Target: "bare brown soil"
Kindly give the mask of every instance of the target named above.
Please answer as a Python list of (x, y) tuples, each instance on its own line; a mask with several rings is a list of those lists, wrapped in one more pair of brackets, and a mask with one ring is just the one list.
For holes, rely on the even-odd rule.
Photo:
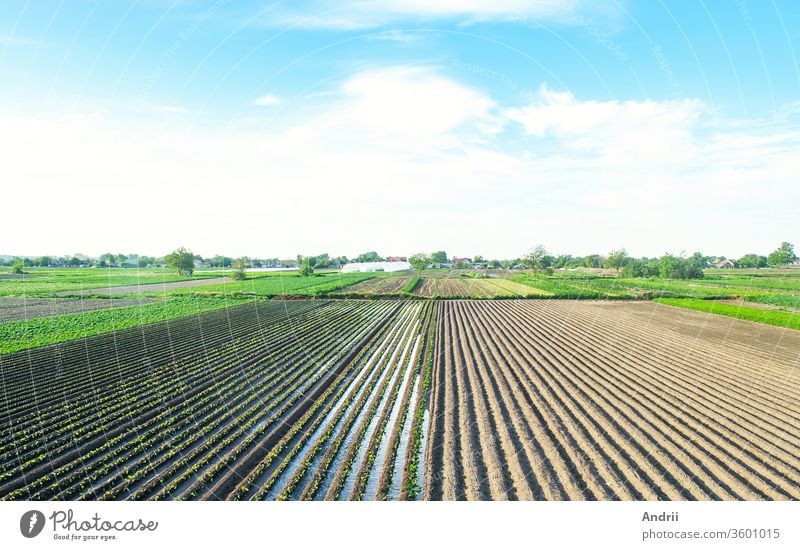
[(360, 282), (336, 291), (335, 294), (379, 294), (384, 295), (401, 293), (403, 289), (411, 278), (410, 276), (399, 276), (397, 277), (379, 277)]
[(424, 277), (413, 293), (425, 297), (462, 298), (493, 298), (526, 297), (536, 295), (546, 295), (549, 294), (506, 279), (489, 277), (485, 278), (462, 277), (458, 278), (444, 277)]
[(431, 429), (426, 460), (425, 497), (429, 499), (666, 500), (779, 500), (800, 498), (800, 374), (797, 369), (800, 332), (646, 302), (530, 301), (454, 301), (439, 303), (431, 405)]

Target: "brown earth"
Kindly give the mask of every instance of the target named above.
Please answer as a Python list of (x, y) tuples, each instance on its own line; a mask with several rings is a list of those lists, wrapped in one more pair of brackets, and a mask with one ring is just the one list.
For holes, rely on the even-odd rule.
[(800, 375), (797, 370), (800, 332), (646, 302), (532, 301), (440, 302), (431, 403), (431, 430), (427, 452), (425, 497), (430, 499), (669, 500), (779, 500), (800, 498)]
[(410, 276), (400, 276), (398, 277), (379, 277), (360, 282), (336, 291), (335, 294), (399, 294), (403, 289), (411, 278)]

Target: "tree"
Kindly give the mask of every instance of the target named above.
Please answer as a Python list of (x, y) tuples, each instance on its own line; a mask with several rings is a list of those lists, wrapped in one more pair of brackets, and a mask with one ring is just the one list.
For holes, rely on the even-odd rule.
[(747, 268), (759, 268), (767, 266), (767, 257), (751, 253), (752, 254), (747, 254), (741, 257), (737, 262), (740, 267)]
[(783, 242), (779, 248), (770, 254), (767, 260), (769, 265), (773, 266), (784, 265), (789, 263), (797, 259), (797, 257), (794, 252), (794, 246), (787, 242)]
[(115, 258), (114, 254), (110, 253), (106, 253), (99, 256), (99, 260), (98, 265), (101, 267), (112, 267), (114, 263)]
[(181, 276), (191, 276), (194, 269), (194, 254), (190, 251), (183, 247), (181, 247), (164, 257), (165, 264), (171, 269), (175, 269)]
[(430, 256), (426, 254), (422, 253), (418, 253), (413, 255), (409, 258), (409, 262), (415, 270), (419, 271), (423, 271), (427, 267), (431, 260)]
[(593, 254), (582, 258), (581, 263), (583, 267), (590, 268), (598, 268), (602, 266), (602, 259), (598, 254)]
[(659, 259), (658, 266), (658, 273), (660, 278), (691, 279), (700, 278), (704, 278), (703, 268), (706, 263), (706, 257), (698, 252), (688, 258), (680, 257), (670, 254), (666, 254)]
[(362, 263), (378, 262), (383, 260), (378, 254), (378, 253), (374, 251), (370, 251), (362, 254), (358, 256), (355, 260), (355, 262)]
[(605, 264), (607, 268), (616, 269), (618, 276), (620, 271), (624, 265), (627, 258), (627, 251), (623, 248), (619, 248), (621, 249), (612, 250), (606, 259)]
[(630, 258), (624, 265), (622, 269), (622, 275), (627, 278), (643, 277), (647, 276), (647, 267), (645, 263), (641, 260)]
[(314, 264), (315, 268), (320, 269), (330, 268), (333, 262), (328, 253), (324, 253), (314, 257)]
[(486, 261), (483, 256), (479, 255), (475, 255), (473, 259), (473, 263), (478, 264), (482, 264), (486, 263)]
[(233, 259), (225, 256), (216, 255), (212, 260), (212, 267), (222, 268), (231, 267), (233, 264)]
[(493, 269), (497, 269), (501, 268), (502, 264), (499, 260), (495, 259), (494, 259), (489, 262), (489, 267)]
[(704, 277), (704, 268), (707, 263), (707, 257), (699, 252), (695, 252), (692, 256), (685, 260), (683, 267), (682, 277), (686, 279), (699, 279)]
[(534, 276), (537, 276), (540, 269), (547, 267), (545, 258), (548, 254), (547, 251), (543, 245), (537, 245), (529, 250), (521, 259), (522, 262), (526, 267), (534, 272)]
[(299, 276), (310, 276), (314, 273), (314, 268), (309, 261), (309, 258), (302, 258), (300, 265)]
[(678, 271), (679, 258), (675, 257), (674, 255), (667, 253), (659, 259), (659, 278), (670, 278), (677, 277)]
[(562, 254), (555, 257), (553, 264), (554, 268), (561, 269), (566, 268), (569, 263), (572, 259), (572, 256), (567, 254)]
[(448, 262), (448, 257), (445, 251), (438, 251), (432, 253), (430, 259), (431, 259), (431, 263), (436, 264), (443, 264)]
[(11, 274), (24, 274), (24, 259), (18, 258), (13, 261), (11, 268)]
[(145, 256), (140, 256), (137, 261), (137, 267), (145, 268), (149, 266), (153, 266), (157, 265), (158, 261), (155, 257)]
[(233, 278), (236, 280), (246, 280), (246, 274), (245, 270), (249, 263), (248, 258), (242, 257), (235, 260), (233, 264), (234, 271), (233, 272)]

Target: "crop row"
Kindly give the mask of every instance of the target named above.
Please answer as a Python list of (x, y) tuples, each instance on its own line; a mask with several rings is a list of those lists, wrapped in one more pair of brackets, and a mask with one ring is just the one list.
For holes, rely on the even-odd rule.
[[(194, 413), (194, 405), (216, 403), (211, 412), (225, 411), (227, 406), (251, 392), (258, 397), (256, 381), (279, 380), (286, 392), (297, 391), (291, 384), (289, 365), (305, 366), (306, 378), (298, 374), (295, 382), (309, 378), (309, 371), (322, 370), (320, 354), (331, 348), (347, 348), (346, 334), (361, 333), (381, 318), (381, 312), (391, 308), (381, 304), (363, 305), (350, 302), (332, 303), (316, 309), (291, 302), (273, 307), (304, 310), (308, 315), (303, 320), (266, 318), (267, 324), (261, 331), (249, 327), (250, 337), (219, 341), (212, 345), (195, 333), (195, 348), (173, 359), (175, 348), (167, 345), (165, 363), (156, 369), (133, 360), (115, 382), (104, 385), (98, 398), (95, 390), (76, 387), (64, 387), (64, 394), (89, 392), (95, 399), (76, 404), (78, 409), (58, 410), (69, 401), (53, 403), (52, 412), (43, 407), (32, 413), (42, 423), (33, 422), (33, 429), (25, 433), (23, 423), (10, 423), (3, 435), (6, 465), (16, 462), (23, 473), (11, 471), (12, 483), (5, 483), (1, 495), (16, 490), (30, 491), (51, 481), (62, 487), (69, 472), (77, 470), (85, 486), (85, 462), (96, 457), (107, 469), (111, 455), (114, 469), (120, 466), (119, 458), (124, 458), (130, 468), (136, 467), (131, 448), (155, 442)], [(41, 451), (32, 460), (22, 461), (18, 458), (27, 451), (27, 441)], [(202, 433), (206, 426), (195, 417), (189, 430), (195, 434)], [(119, 363), (126, 363), (124, 354), (115, 354)], [(244, 317), (253, 317), (251, 309), (241, 311)], [(31, 482), (31, 472), (44, 480)], [(222, 394), (223, 389), (232, 389), (234, 394)], [(98, 342), (98, 349), (104, 350), (104, 342)], [(231, 334), (223, 325), (221, 332)], [(64, 414), (70, 422), (63, 423)], [(22, 425), (21, 433), (14, 429)], [(236, 330), (245, 335), (247, 330)]]

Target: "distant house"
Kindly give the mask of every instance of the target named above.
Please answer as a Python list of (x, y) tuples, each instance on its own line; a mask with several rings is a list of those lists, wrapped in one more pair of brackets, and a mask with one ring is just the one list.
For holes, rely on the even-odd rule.
[(800, 267), (800, 259), (796, 259), (795, 261), (794, 259), (791, 265), (794, 267)]
[(452, 260), (453, 263), (472, 263), (472, 258), (463, 258), (453, 257)]
[(390, 272), (407, 271), (412, 269), (410, 263), (406, 261), (390, 262), (365, 262), (349, 263), (343, 266), (341, 270), (342, 273), (365, 272), (372, 272), (379, 271)]
[(408, 258), (404, 256), (387, 256), (386, 261), (389, 262), (407, 262)]

